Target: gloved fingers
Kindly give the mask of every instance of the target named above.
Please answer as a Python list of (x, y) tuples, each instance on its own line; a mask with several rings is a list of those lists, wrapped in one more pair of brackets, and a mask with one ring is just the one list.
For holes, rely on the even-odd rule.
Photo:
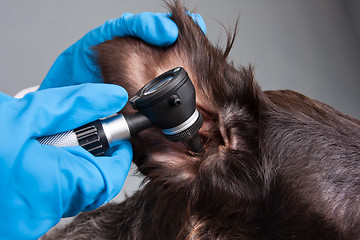
[[(86, 161), (96, 167), (97, 171), (101, 174), (101, 181), (98, 179), (93, 179), (92, 183), (85, 177), (89, 175), (79, 176), (79, 177), (84, 179), (82, 183), (86, 183), (90, 184), (86, 186), (82, 184), (80, 188), (83, 194), (89, 193), (87, 198), (90, 196), (94, 197), (93, 202), (90, 204), (85, 206), (81, 211), (87, 211), (95, 209), (114, 198), (120, 191), (124, 183), (130, 169), (132, 158), (132, 150), (130, 142), (126, 141), (121, 141), (114, 151), (111, 156), (107, 156), (95, 157), (80, 146), (64, 148), (66, 151), (72, 155), (72, 161)], [(69, 165), (64, 167), (65, 164), (62, 164), (63, 171), (67, 169), (72, 171), (76, 174), (82, 171), (75, 170), (73, 166)], [(72, 211), (74, 214), (77, 210), (73, 206), (71, 211), (67, 211), (67, 215), (70, 216)], [(100, 183), (103, 184), (100, 192), (99, 187), (93, 188)], [(95, 198), (96, 188), (98, 192)]]
[(31, 201), (25, 199), (31, 198), (34, 205), (30, 206), (40, 217), (47, 218), (55, 218), (46, 214), (54, 214), (59, 217), (64, 217), (73, 216), (84, 210), (88, 206), (97, 201), (105, 190), (106, 185), (100, 168), (92, 162), (93, 156), (85, 150), (79, 146), (70, 148), (58, 148), (53, 146), (41, 145), (35, 140), (31, 139), (24, 147), (22, 160), (18, 162), (21, 166), (14, 165), (14, 169), (22, 171), (13, 171), (18, 174), (13, 175), (14, 189), (18, 186), (25, 187), (23, 190), (17, 189), (17, 193), (24, 196), (24, 204)]
[(167, 46), (172, 44), (177, 39), (178, 33), (178, 29), (175, 23), (169, 18), (167, 14), (147, 12), (143, 12), (138, 14), (124, 13), (121, 18), (116, 19), (107, 26), (112, 29), (109, 31), (105, 31), (113, 34), (108, 34), (109, 39), (110, 39), (116, 36), (131, 36), (138, 37), (152, 45), (161, 46)]
[[(49, 219), (60, 219), (60, 217), (68, 217), (73, 216), (83, 211), (87, 211), (95, 209), (109, 201), (119, 193), (124, 183), (130, 168), (132, 155), (131, 146), (129, 142), (122, 142), (112, 156), (95, 157), (80, 146), (72, 147), (58, 148), (53, 146), (41, 145), (35, 140), (30, 140), (23, 148), (23, 160), (16, 163), (22, 166), (13, 165), (12, 188), (19, 198), (24, 207), (30, 207), (40, 218)], [(28, 202), (32, 202), (32, 206), (26, 206)], [(14, 171), (19, 168), (23, 171)]]
[[(125, 13), (119, 20), (123, 20), (123, 24), (118, 24), (123, 26), (122, 30), (123, 30), (122, 34), (125, 35), (138, 37), (151, 44), (162, 47), (163, 46), (168, 46), (172, 44), (176, 41), (178, 34), (178, 28), (175, 23), (170, 18), (172, 13), (160, 13), (142, 12), (144, 13), (137, 14)], [(201, 15), (193, 13), (186, 11), (189, 16), (191, 16), (195, 23), (197, 23), (204, 33), (206, 35), (206, 26), (204, 21)]]
[(81, 85), (47, 89), (27, 94), (23, 98), (18, 101), (19, 106), (17, 119), (19, 123), (26, 125), (30, 125), (29, 130), (34, 138), (61, 132), (73, 129), (95, 120), (115, 114), (123, 108), (127, 101), (127, 92), (120, 86), (109, 84), (83, 84)]

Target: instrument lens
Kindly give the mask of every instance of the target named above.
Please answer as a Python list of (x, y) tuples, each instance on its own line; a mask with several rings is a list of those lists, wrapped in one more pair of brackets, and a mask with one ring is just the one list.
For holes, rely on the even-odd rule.
[(170, 82), (173, 78), (173, 76), (168, 76), (163, 79), (157, 82), (153, 83), (153, 85), (150, 85), (146, 91), (145, 90), (144, 95), (148, 95), (153, 93), (160, 89)]

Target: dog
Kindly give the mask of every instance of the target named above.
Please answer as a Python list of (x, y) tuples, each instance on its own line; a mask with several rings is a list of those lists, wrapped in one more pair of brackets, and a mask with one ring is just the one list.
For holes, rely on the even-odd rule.
[[(215, 239), (360, 239), (360, 121), (344, 114), (325, 104), (290, 90), (262, 91), (254, 78), (253, 65), (236, 67), (227, 58), (235, 39), (236, 29), (232, 35), (229, 31), (227, 45), (224, 50), (211, 44), (199, 27), (185, 12), (181, 3), (176, 0), (167, 4), (172, 12), (171, 17), (180, 29), (178, 39), (172, 46), (163, 48), (152, 46), (139, 39), (130, 37), (119, 37), (96, 46), (94, 49), (104, 82), (123, 86), (131, 97), (151, 79), (172, 68), (183, 67), (188, 73), (196, 89), (197, 107), (204, 119), (203, 125), (199, 132), (206, 152), (195, 156), (181, 143), (169, 142), (158, 129), (153, 128), (142, 132), (132, 139), (134, 162), (147, 179), (143, 188), (121, 203), (109, 203), (97, 210), (79, 214), (69, 225), (44, 239), (185, 239), (190, 240)], [(122, 111), (125, 115), (135, 112), (127, 105)]]

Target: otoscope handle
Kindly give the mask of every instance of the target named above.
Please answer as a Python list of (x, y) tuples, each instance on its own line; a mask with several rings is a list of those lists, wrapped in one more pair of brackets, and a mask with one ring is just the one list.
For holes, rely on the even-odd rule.
[(132, 135), (151, 126), (152, 125), (150, 120), (140, 113), (136, 113), (125, 117), (121, 114), (115, 115), (101, 120), (97, 120), (88, 124), (82, 126), (73, 130), (68, 131), (52, 135), (36, 138), (40, 144), (60, 147), (81, 146), (95, 156), (103, 155), (107, 150), (121, 140), (126, 140), (130, 139)]

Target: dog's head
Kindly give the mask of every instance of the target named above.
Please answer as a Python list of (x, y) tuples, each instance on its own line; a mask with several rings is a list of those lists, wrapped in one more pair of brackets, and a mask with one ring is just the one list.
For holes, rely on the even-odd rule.
[[(326, 190), (332, 188), (345, 194), (357, 185), (352, 179), (358, 179), (358, 174), (356, 170), (344, 167), (349, 174), (345, 177), (350, 185), (346, 188), (324, 181), (323, 176), (329, 176), (334, 179), (338, 178), (336, 174), (341, 162), (351, 166), (355, 166), (357, 145), (352, 143), (359, 141), (351, 129), (359, 129), (360, 123), (338, 112), (330, 107), (291, 91), (263, 92), (254, 80), (252, 67), (235, 67), (227, 58), (234, 41), (234, 35), (229, 34), (227, 45), (224, 50), (212, 44), (177, 0), (169, 5), (172, 18), (179, 28), (179, 37), (173, 45), (163, 48), (152, 46), (139, 39), (123, 37), (110, 40), (95, 47), (97, 53), (103, 79), (107, 83), (117, 84), (124, 87), (131, 97), (144, 85), (157, 76), (175, 67), (183, 67), (188, 73), (195, 87), (197, 107), (205, 120), (199, 132), (206, 152), (198, 156), (192, 155), (183, 143), (177, 143), (167, 140), (159, 129), (153, 128), (142, 132), (132, 139), (134, 154), (134, 161), (150, 181), (151, 193), (146, 197), (154, 197), (158, 203), (153, 210), (153, 217), (168, 216), (167, 222), (174, 216), (160, 205), (168, 200), (168, 207), (184, 218), (190, 228), (182, 231), (193, 233), (206, 239), (210, 228), (225, 235), (241, 238), (246, 228), (247, 236), (253, 234), (257, 236), (257, 229), (270, 232), (274, 229), (282, 229), (271, 234), (289, 236), (309, 236), (318, 233), (319, 228), (323, 228), (322, 236), (333, 236), (337, 229), (351, 229), (351, 224), (342, 227), (343, 222), (356, 219), (355, 215), (341, 213), (355, 209), (356, 202), (344, 197), (343, 208), (332, 206), (332, 201), (340, 195), (327, 195)], [(122, 112), (127, 114), (134, 112), (128, 104)], [(265, 218), (271, 218), (273, 223), (270, 228)], [(308, 235), (302, 235), (302, 227)], [(328, 142), (334, 142), (330, 147)]]

